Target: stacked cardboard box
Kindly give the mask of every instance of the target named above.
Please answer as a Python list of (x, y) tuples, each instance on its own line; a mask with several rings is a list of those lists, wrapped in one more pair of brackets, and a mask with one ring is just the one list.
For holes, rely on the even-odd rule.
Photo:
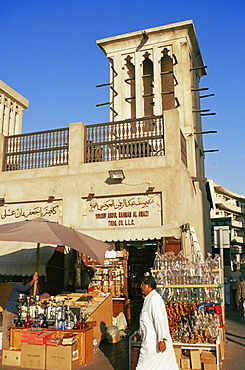
[[(52, 338), (53, 332), (41, 331), (24, 330), (21, 336), (22, 343), (21, 346), (21, 358), (18, 365), (24, 368), (39, 369), (62, 370), (75, 370), (79, 363), (79, 350), (77, 337), (72, 336), (70, 339), (72, 339), (71, 344), (62, 345), (62, 338)], [(76, 339), (76, 343), (72, 342)], [(64, 342), (68, 339), (66, 338)]]
[(184, 370), (217, 370), (217, 363), (216, 357), (212, 352), (199, 349), (196, 349), (182, 350), (181, 347), (174, 347), (174, 348), (176, 359), (179, 369)]
[(74, 343), (76, 344), (63, 346), (64, 345), (55, 346), (51, 346), (47, 345), (46, 360), (46, 369), (53, 370), (75, 370), (76, 368), (79, 364), (79, 354), (78, 343)]
[(7, 349), (3, 349), (2, 354), (2, 365), (15, 366), (21, 366), (21, 350), (16, 348), (11, 348)]
[(217, 370), (216, 358), (211, 352), (207, 351), (202, 351), (201, 357), (201, 361), (204, 366), (204, 370)]
[(21, 350), (21, 367), (27, 368), (38, 369), (45, 369), (46, 365), (46, 345), (38, 345), (34, 344), (22, 343)]

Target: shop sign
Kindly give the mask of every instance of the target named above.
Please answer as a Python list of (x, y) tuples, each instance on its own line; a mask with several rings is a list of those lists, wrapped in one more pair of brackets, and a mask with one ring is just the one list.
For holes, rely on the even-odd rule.
[(99, 228), (128, 227), (157, 227), (162, 225), (162, 218), (161, 193), (154, 193), (152, 194), (134, 195), (118, 197), (119, 196), (104, 197), (94, 198), (90, 200), (85, 200), (86, 204), (85, 209), (84, 221), (83, 228), (89, 228), (93, 225)]
[(28, 218), (29, 219), (40, 217), (49, 219), (53, 221), (60, 222), (61, 212), (62, 207), (61, 206), (61, 201), (56, 201), (52, 203), (48, 203), (46, 202), (28, 202), (24, 203), (6, 204), (2, 207), (0, 207), (0, 222), (1, 224), (5, 223), (9, 223), (15, 221), (22, 221)]

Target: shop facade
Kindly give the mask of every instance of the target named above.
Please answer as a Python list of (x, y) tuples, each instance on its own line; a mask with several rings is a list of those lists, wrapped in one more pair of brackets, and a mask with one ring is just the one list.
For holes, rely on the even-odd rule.
[[(3, 164), (0, 186), (0, 222), (4, 223), (36, 217), (44, 217), (80, 231), (101, 240), (108, 242), (109, 250), (108, 262), (112, 264), (114, 258), (123, 271), (121, 279), (123, 286), (119, 293), (115, 290), (115, 296), (125, 295), (129, 300), (138, 295), (138, 277), (152, 267), (156, 251), (173, 251), (177, 254), (183, 248), (185, 255), (197, 251), (206, 254), (211, 248), (209, 211), (210, 207), (204, 174), (204, 153), (202, 134), (199, 80), (206, 73), (192, 21), (187, 21), (101, 40), (97, 42), (108, 58), (111, 71), (109, 86), (111, 91), (110, 112), (110, 123), (87, 125), (81, 122), (71, 123), (67, 129), (53, 130), (46, 132), (6, 136), (2, 134), (0, 138), (0, 156)], [(64, 268), (64, 287), (75, 277), (74, 270), (67, 263)], [(11, 245), (1, 242), (1, 253), (6, 255)], [(89, 264), (97, 263), (82, 257)], [(13, 245), (11, 252), (21, 247)]]

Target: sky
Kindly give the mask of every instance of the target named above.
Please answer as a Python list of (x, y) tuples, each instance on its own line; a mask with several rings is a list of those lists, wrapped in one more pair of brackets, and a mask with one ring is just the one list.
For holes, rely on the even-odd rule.
[(112, 36), (192, 19), (194, 23), (200, 48), (204, 62), (207, 67), (207, 76), (202, 77), (200, 86), (209, 88), (208, 93), (215, 93), (214, 97), (202, 99), (200, 108), (209, 110), (217, 115), (203, 117), (203, 130), (217, 130), (217, 134), (203, 135), (205, 150), (219, 149), (219, 152), (205, 153), (205, 169), (207, 178), (212, 178), (220, 185), (239, 194), (245, 195), (244, 150), (245, 131), (244, 98), (245, 75), (244, 70), (244, 42), (245, 38), (244, 25), (245, 2), (238, 0), (229, 1), (213, 0), (171, 0), (57, 0), (0, 0), (1, 35), (0, 40), (0, 79), (29, 100), (29, 108), (25, 111), (23, 119), (23, 133), (68, 127), (71, 122), (97, 123), (109, 121), (109, 106), (96, 107), (96, 104), (108, 101), (108, 88), (96, 88), (96, 85), (109, 82), (109, 65), (106, 57), (96, 44), (96, 40)]

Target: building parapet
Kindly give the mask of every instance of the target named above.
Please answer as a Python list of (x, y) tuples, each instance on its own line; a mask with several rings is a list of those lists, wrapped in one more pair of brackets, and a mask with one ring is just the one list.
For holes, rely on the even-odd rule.
[(4, 139), (4, 152), (3, 171), (23, 170), (28, 169), (49, 167), (68, 164), (68, 154), (69, 132), (68, 127), (63, 129), (58, 129), (25, 134), (6, 136)]
[[(155, 116), (138, 119), (133, 119), (117, 122), (89, 125), (82, 125), (78, 132), (77, 123), (71, 124), (70, 128), (66, 128), (15, 135), (8, 136), (4, 137), (3, 154), (3, 171), (25, 170), (28, 169), (69, 165), (70, 154), (74, 157), (74, 149), (76, 152), (76, 160), (78, 156), (77, 150), (83, 154), (85, 150), (85, 155), (80, 154), (81, 159), (80, 163), (100, 162), (114, 160), (135, 158), (164, 155), (164, 143), (163, 116)], [(79, 140), (76, 144), (70, 145), (69, 140)]]

